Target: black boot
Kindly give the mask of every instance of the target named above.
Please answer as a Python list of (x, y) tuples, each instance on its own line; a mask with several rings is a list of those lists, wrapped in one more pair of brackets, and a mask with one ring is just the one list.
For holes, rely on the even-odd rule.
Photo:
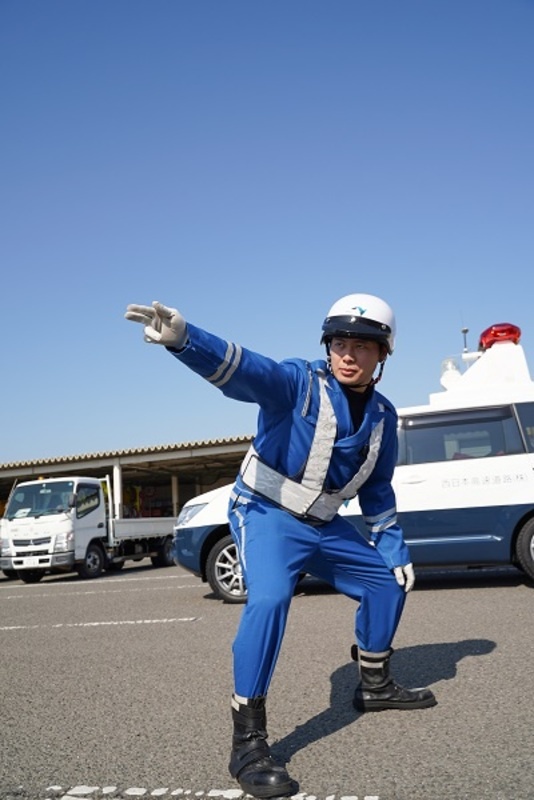
[(386, 709), (406, 710), (427, 708), (438, 704), (434, 695), (428, 688), (407, 689), (397, 684), (390, 676), (389, 667), (390, 658), (393, 652), (392, 648), (385, 653), (376, 654), (359, 651), (357, 646), (353, 645), (351, 655), (354, 660), (359, 662), (361, 682), (356, 690), (353, 701), (354, 708), (359, 711), (378, 711)]
[(239, 783), (244, 792), (258, 798), (287, 797), (297, 793), (299, 785), (291, 779), (285, 768), (277, 764), (272, 756), (267, 742), (265, 697), (256, 698), (241, 704), (232, 696), (232, 714), (234, 726), (233, 744), (229, 766), (230, 773)]

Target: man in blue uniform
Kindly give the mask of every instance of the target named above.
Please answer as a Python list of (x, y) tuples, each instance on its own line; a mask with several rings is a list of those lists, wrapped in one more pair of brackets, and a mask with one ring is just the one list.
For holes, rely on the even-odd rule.
[[(394, 350), (395, 318), (388, 304), (373, 295), (352, 294), (334, 303), (323, 323), (321, 342), (326, 346), (327, 361), (286, 360), (279, 363), (213, 335), (186, 322), (178, 311), (154, 301), (151, 306), (129, 305), (125, 318), (143, 324), (145, 341), (164, 345), (177, 359), (232, 398), (259, 404), (258, 428), (254, 441), (244, 460), (231, 495), (228, 517), (249, 592), (233, 647), (235, 692), (232, 697), (234, 732), (229, 770), (246, 793), (263, 798), (295, 794), (299, 785), (273, 759), (267, 741), (265, 700), (284, 635), (288, 611), (299, 574), (304, 571), (321, 578), (358, 602), (352, 657), (359, 662), (361, 681), (355, 692), (354, 705), (360, 711), (425, 708), (437, 703), (429, 689), (408, 690), (394, 682), (389, 672), (391, 645), (408, 593), (414, 582), (413, 566), (396, 517), (395, 498), (391, 482), (397, 455), (397, 414), (390, 402), (375, 389), (387, 358)], [(342, 504), (357, 495), (370, 538), (369, 542), (338, 512)]]

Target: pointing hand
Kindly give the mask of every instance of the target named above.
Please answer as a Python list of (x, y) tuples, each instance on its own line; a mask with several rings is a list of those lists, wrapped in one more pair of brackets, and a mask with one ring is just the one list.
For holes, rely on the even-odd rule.
[(133, 304), (128, 305), (125, 318), (131, 321), (144, 325), (144, 337), (146, 342), (160, 344), (169, 347), (179, 349), (183, 348), (187, 342), (187, 330), (186, 321), (177, 309), (167, 307), (156, 300), (149, 306)]

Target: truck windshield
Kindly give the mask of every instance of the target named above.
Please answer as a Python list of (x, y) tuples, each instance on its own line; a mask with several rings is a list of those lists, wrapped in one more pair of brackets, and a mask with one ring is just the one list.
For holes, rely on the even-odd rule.
[(10, 520), (31, 517), (39, 517), (45, 515), (50, 515), (68, 511), (74, 490), (74, 481), (60, 481), (48, 482), (40, 481), (36, 483), (18, 485), (11, 496), (5, 512), (5, 517)]

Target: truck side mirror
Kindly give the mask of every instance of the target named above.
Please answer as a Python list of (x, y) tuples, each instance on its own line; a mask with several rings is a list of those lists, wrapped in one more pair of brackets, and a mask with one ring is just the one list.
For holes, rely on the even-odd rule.
[(71, 492), (68, 497), (68, 507), (71, 508), (75, 507), (76, 503), (77, 497), (75, 493)]

